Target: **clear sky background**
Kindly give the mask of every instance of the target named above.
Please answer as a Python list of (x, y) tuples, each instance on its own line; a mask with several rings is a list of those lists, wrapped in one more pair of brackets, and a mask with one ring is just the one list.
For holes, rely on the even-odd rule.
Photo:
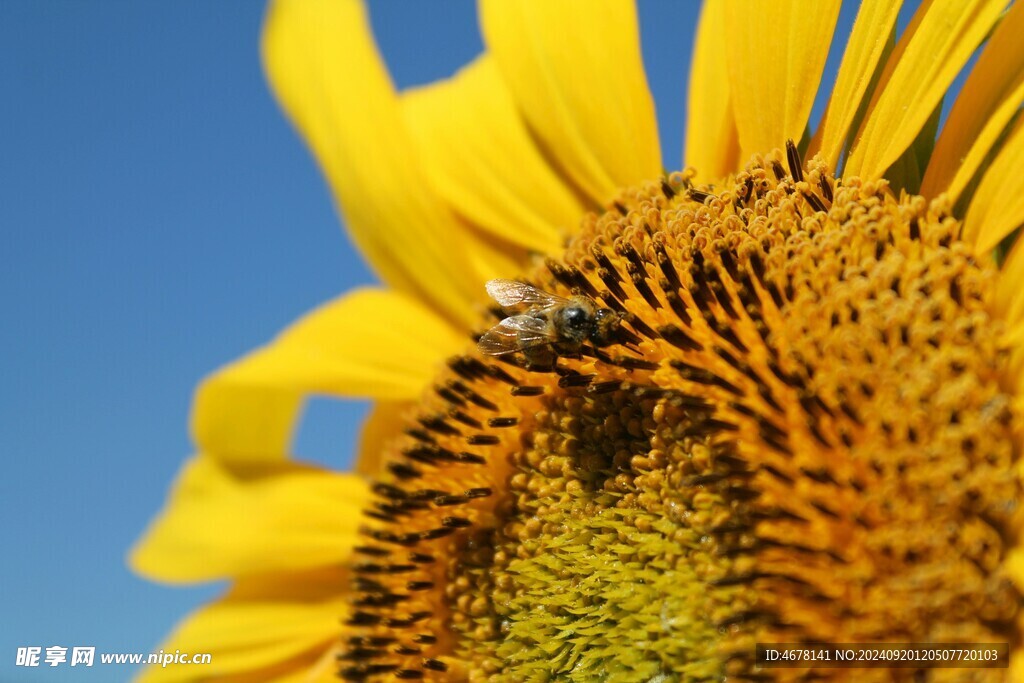
[[(186, 430), (191, 391), (204, 374), (269, 340), (296, 317), (353, 286), (373, 281), (340, 228), (329, 193), (313, 161), (270, 97), (260, 69), (257, 41), (264, 8), (260, 2), (0, 0), (0, 311), (0, 436), (4, 466), (0, 494), (0, 681), (116, 681), (130, 678), (130, 667), (100, 666), (26, 669), (14, 667), (17, 646), (95, 646), (98, 652), (150, 652), (180, 617), (221, 591), (221, 587), (169, 588), (145, 582), (125, 569), (124, 554), (162, 504), (167, 489), (191, 448)], [(426, 83), (451, 73), (481, 51), (473, 4), (466, 0), (391, 0), (371, 5), (375, 30), (398, 87)], [(641, 2), (644, 55), (657, 104), (666, 167), (680, 166), (686, 81), (697, 4), (686, 0)], [(301, 457), (337, 467), (347, 466), (365, 404), (316, 399), (308, 407), (295, 450)], [(853, 16), (847, 9), (837, 34), (841, 48)]]

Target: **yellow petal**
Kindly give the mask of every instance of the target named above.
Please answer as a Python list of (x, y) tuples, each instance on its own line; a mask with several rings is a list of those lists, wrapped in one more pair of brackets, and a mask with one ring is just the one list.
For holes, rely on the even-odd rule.
[(961, 90), (937, 143), (922, 185), (922, 194), (931, 197), (945, 191), (954, 204), (1024, 100), (1024, 29), (1024, 4), (1017, 3), (1012, 6), (995, 31)]
[(1019, 332), (1024, 324), (1024, 289), (1021, 285), (1024, 281), (1024, 242), (1018, 240), (1010, 250), (1000, 270), (999, 278), (997, 282), (995, 302), (996, 308), (1002, 318), (1010, 329), (1011, 333)]
[(361, 477), (284, 464), (269, 473), (240, 475), (231, 472), (213, 458), (199, 455), (185, 464), (162, 512), (131, 551), (128, 561), (134, 570), (150, 578), (170, 582), (194, 582), (330, 565), (346, 561), (355, 542), (363, 508), (369, 503), (368, 486)]
[(195, 395), (192, 419), (193, 438), (203, 451), (231, 460), (274, 460), (287, 456), (304, 395), (316, 393), (338, 396), (354, 396), (404, 400), (418, 397), (441, 361), (469, 342), (428, 309), (399, 293), (363, 288), (346, 294), (307, 315), (281, 334), (274, 342), (219, 370), (201, 384)]
[(857, 175), (868, 178), (879, 178), (914, 141), (957, 74), (999, 17), (1007, 0), (933, 0), (922, 5), (890, 57), (846, 165), (844, 176)]
[(903, 152), (897, 159), (885, 172), (884, 176), (889, 182), (891, 190), (895, 193), (906, 192), (910, 194), (919, 194), (922, 180), (923, 170), (926, 166), (933, 150), (937, 130), (942, 108), (940, 101), (910, 147)]
[(653, 99), (648, 88), (640, 52), (638, 21), (633, 3), (622, 0), (610, 0), (598, 3), (587, 0), (562, 0), (558, 2), (508, 2), (504, 0), (480, 0), (480, 20), (485, 41), (529, 125), (555, 161), (591, 200), (603, 204), (612, 198), (617, 188), (660, 177), (662, 171)]
[(139, 683), (171, 683), (177, 681), (215, 680), (220, 681), (308, 681), (316, 664), (341, 636), (343, 619), (349, 608), (343, 596), (348, 579), (347, 573), (339, 569), (322, 569), (313, 571), (265, 576), (241, 580), (221, 599), (198, 610), (184, 620), (158, 649), (165, 653), (210, 654), (209, 664), (169, 664), (165, 667), (151, 665), (143, 670)]
[(471, 322), (475, 314), (467, 304), (481, 299), (481, 282), (502, 272), (478, 273), (461, 265), (471, 251), (490, 248), (467, 231), (422, 179), (430, 172), (419, 161), (400, 112), (397, 95), (375, 46), (362, 4), (356, 0), (277, 0), (268, 11), (262, 42), (265, 69), (275, 94), (312, 149), (330, 183), (354, 241), (384, 281), (396, 289), (427, 302), (451, 321)]
[[(1009, 350), (1008, 368), (1005, 374), (1011, 378), (1012, 387), (1019, 396), (1024, 388), (1024, 324), (1024, 280), (1024, 244), (1019, 238), (1009, 251), (1001, 268), (996, 286), (994, 306), (997, 315), (1005, 322), (1006, 328), (1001, 340), (1002, 345)], [(1016, 578), (1024, 581), (1024, 572), (1020, 572)], [(1024, 560), (1024, 552), (1018, 556), (1018, 560)], [(1024, 563), (1018, 563), (1018, 569), (1024, 569)]]
[(836, 169), (850, 127), (884, 55), (902, 3), (898, 0), (863, 0), (846, 47), (829, 103), (817, 135), (820, 141), (812, 145), (812, 151), (819, 151), (831, 169)]
[(755, 153), (763, 153), (784, 146), (787, 139), (801, 140), (820, 82), (840, 6), (839, 0), (821, 0), (814, 2), (803, 0), (726, 0), (726, 20), (730, 30), (720, 38), (726, 43), (732, 100), (743, 160)]
[(387, 443), (401, 433), (401, 429), (405, 422), (404, 418), (417, 404), (413, 401), (380, 401), (374, 405), (361, 431), (356, 468), (357, 472), (370, 479), (377, 479), (381, 473), (384, 462), (383, 457)]
[(484, 55), (449, 80), (403, 94), (402, 107), (406, 122), (422, 158), (432, 171), (426, 179), (454, 210), (482, 229), (504, 240), (544, 253), (558, 251), (566, 234), (575, 229), (584, 211), (583, 204), (553, 169), (537, 147), (516, 108), (516, 104), (490, 57)]
[(982, 254), (988, 252), (1012, 231), (1024, 222), (1024, 175), (1021, 171), (1024, 166), (1024, 118), (1020, 118), (1003, 147), (987, 169), (973, 197), (965, 219), (962, 238), (969, 243), (974, 243), (975, 253)]
[(711, 0), (702, 6), (693, 52), (688, 91), (688, 113), (685, 146), (685, 164), (696, 169), (698, 182), (712, 182), (739, 168), (739, 139), (732, 107), (727, 65), (726, 38), (729, 34), (725, 13), (725, 3), (720, 0)]

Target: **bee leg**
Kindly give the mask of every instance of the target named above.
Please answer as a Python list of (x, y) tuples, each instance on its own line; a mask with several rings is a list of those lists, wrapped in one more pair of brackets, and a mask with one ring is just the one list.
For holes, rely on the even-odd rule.
[(560, 357), (570, 358), (578, 360), (582, 360), (584, 355), (583, 351), (584, 345), (568, 343), (559, 343), (551, 345), (557, 355)]
[(589, 355), (594, 358), (607, 364), (612, 364), (613, 360), (611, 356), (600, 348), (589, 348)]
[(523, 350), (523, 355), (526, 361), (526, 370), (536, 372), (550, 372), (554, 369), (558, 356), (554, 349), (548, 346), (539, 346)]

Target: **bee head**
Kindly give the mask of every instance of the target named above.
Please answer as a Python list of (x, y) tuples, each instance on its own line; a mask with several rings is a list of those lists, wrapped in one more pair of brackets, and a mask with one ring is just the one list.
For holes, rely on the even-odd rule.
[(592, 308), (580, 302), (573, 302), (559, 309), (554, 316), (554, 323), (560, 334), (568, 341), (576, 343), (581, 343), (587, 339), (593, 329), (594, 323), (594, 313)]
[(605, 346), (612, 343), (621, 321), (621, 316), (613, 310), (606, 308), (600, 308), (594, 312), (593, 319), (593, 326), (591, 334), (591, 341), (597, 346)]

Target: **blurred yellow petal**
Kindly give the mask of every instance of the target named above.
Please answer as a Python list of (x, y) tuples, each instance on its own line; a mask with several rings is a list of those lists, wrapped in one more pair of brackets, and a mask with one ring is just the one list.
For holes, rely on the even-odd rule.
[[(1014, 681), (1019, 681), (1024, 680), (1024, 659), (1019, 652), (1015, 650), (1012, 658), (1008, 666), (1007, 673), (1007, 680)], [(1024, 629), (1024, 616), (1020, 616), (1017, 621), (1018, 632)]]
[(884, 55), (898, 15), (902, 2), (897, 0), (863, 0), (859, 10), (848, 42), (827, 109), (816, 137), (820, 140), (812, 146), (811, 152), (820, 152), (830, 168), (836, 169), (850, 127)]
[(358, 454), (355, 465), (356, 472), (370, 479), (378, 479), (381, 473), (384, 459), (383, 455), (385, 444), (402, 433), (402, 427), (406, 424), (404, 419), (417, 404), (413, 401), (381, 401), (375, 403), (361, 430)]
[(535, 132), (553, 160), (592, 201), (602, 204), (610, 200), (618, 188), (659, 177), (662, 173), (654, 104), (647, 83), (640, 52), (638, 21), (633, 3), (622, 0), (564, 0), (557, 2), (508, 2), (504, 0), (481, 0), (480, 19), (484, 39), (531, 130)]
[(924, 196), (933, 197), (944, 191), (948, 194), (952, 203), (956, 201), (1024, 100), (1024, 5), (1016, 2), (1001, 21), (970, 74), (951, 111), (937, 143), (921, 189)]
[[(138, 681), (142, 683), (167, 683), (203, 680), (232, 681), (309, 681), (314, 666), (341, 636), (343, 619), (349, 608), (341, 590), (348, 580), (347, 573), (339, 569), (321, 569), (313, 571), (259, 577), (241, 580), (221, 599), (198, 610), (184, 620), (160, 647), (164, 653), (210, 654), (210, 664), (172, 664), (146, 667)], [(336, 679), (336, 665), (329, 672)]]
[(192, 419), (193, 438), (202, 450), (230, 460), (275, 460), (287, 455), (304, 396), (313, 393), (401, 400), (417, 398), (443, 360), (469, 341), (424, 306), (396, 292), (360, 288), (318, 308), (284, 331), (274, 342), (221, 369), (205, 380), (195, 394)]
[(194, 582), (329, 565), (347, 560), (362, 520), (361, 510), (370, 502), (368, 486), (361, 477), (328, 472), (309, 467), (283, 465), (274, 472), (241, 476), (231, 472), (213, 458), (199, 455), (185, 464), (161, 514), (155, 519), (130, 553), (129, 562), (134, 570), (150, 578), (170, 582)]
[(688, 92), (688, 113), (685, 143), (685, 165), (695, 168), (698, 182), (712, 182), (737, 169), (739, 165), (739, 139), (732, 107), (727, 67), (726, 37), (729, 33), (723, 0), (711, 0), (703, 4), (695, 40)]
[(1024, 118), (1020, 118), (1003, 147), (987, 169), (973, 197), (965, 219), (962, 238), (969, 243), (973, 243), (975, 252), (982, 255), (992, 249), (1005, 237), (1024, 222), (1024, 122)]
[(469, 303), (481, 299), (481, 282), (501, 272), (478, 273), (469, 268), (457, 267), (470, 251), (490, 248), (476, 239), (422, 180), (429, 170), (420, 164), (403, 120), (394, 88), (378, 53), (362, 4), (356, 0), (277, 0), (268, 11), (263, 37), (264, 68), (279, 100), (312, 149), (330, 183), (354, 241), (387, 285), (427, 302), (451, 321), (469, 322), (475, 317)]
[(911, 25), (899, 42), (889, 59), (845, 168), (844, 175), (880, 178), (885, 172), (915, 140), (957, 74), (997, 20), (1007, 0), (932, 0), (924, 3), (918, 10)]
[(546, 253), (557, 250), (570, 230), (574, 230), (585, 207), (552, 168), (537, 147), (492, 59), (484, 55), (451, 79), (403, 94), (402, 103), (406, 122), (422, 158), (431, 171), (426, 178), (455, 211), (478, 227), (511, 243)]
[(736, 118), (742, 161), (755, 153), (764, 153), (775, 148), (783, 148), (787, 139), (801, 140), (820, 82), (840, 6), (839, 0), (821, 0), (814, 2), (799, 0), (726, 0), (726, 19), (729, 31), (720, 38), (726, 43), (733, 110)]

